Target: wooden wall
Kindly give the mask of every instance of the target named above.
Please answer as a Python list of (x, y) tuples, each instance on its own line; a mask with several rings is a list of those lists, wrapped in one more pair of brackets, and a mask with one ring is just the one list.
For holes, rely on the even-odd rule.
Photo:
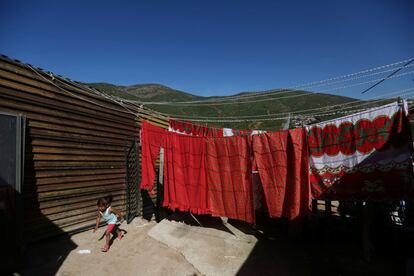
[(134, 139), (139, 137), (139, 124), (135, 114), (128, 113), (124, 108), (113, 102), (93, 93), (76, 83), (56, 76), (54, 80), (46, 73), (38, 69), (34, 70), (26, 65), (3, 56), (0, 60), (0, 112), (12, 114), (22, 114), (26, 116), (26, 136), (24, 181), (21, 195), (24, 214), (24, 233), (28, 240), (34, 240), (60, 233), (91, 227), (96, 216), (96, 201), (98, 197), (110, 194), (114, 196), (113, 206), (121, 209), (125, 209), (125, 185), (126, 177), (125, 154)]

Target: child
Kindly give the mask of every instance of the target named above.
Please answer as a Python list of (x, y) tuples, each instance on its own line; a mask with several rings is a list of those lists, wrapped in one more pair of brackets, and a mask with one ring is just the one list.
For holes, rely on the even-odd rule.
[(123, 218), (122, 213), (115, 209), (110, 206), (112, 200), (112, 196), (103, 197), (98, 199), (97, 203), (98, 209), (98, 215), (96, 221), (96, 225), (93, 232), (95, 232), (99, 225), (101, 218), (107, 223), (107, 228), (105, 232), (106, 239), (106, 243), (101, 249), (102, 252), (108, 252), (110, 245), (110, 232), (114, 235), (116, 234), (119, 241), (124, 236), (124, 232), (116, 227), (117, 222), (119, 217), (122, 222)]

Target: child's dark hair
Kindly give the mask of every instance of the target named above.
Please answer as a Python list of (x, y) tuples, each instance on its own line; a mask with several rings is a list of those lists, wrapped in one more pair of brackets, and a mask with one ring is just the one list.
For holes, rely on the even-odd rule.
[(110, 195), (103, 197), (99, 198), (97, 202), (97, 206), (110, 205), (112, 201), (112, 197), (113, 199), (112, 195)]

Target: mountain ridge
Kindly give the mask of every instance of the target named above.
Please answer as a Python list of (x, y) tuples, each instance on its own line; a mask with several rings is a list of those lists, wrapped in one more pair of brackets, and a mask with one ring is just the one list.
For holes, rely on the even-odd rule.
[[(87, 83), (87, 85), (109, 94), (131, 100), (135, 100), (145, 102), (172, 102), (171, 105), (147, 105), (150, 109), (169, 114), (173, 114), (177, 116), (187, 116), (191, 117), (198, 116), (204, 116), (217, 117), (220, 121), (220, 117), (233, 116), (247, 116), (282, 113), (286, 116), (288, 112), (299, 112), (306, 109), (319, 108), (332, 105), (338, 105), (353, 101), (359, 101), (354, 98), (321, 93), (314, 93), (306, 91), (297, 91), (287, 90), (282, 92), (276, 96), (269, 95), (266, 101), (256, 101), (256, 97), (252, 98), (246, 103), (235, 103), (227, 105), (222, 104), (218, 105), (204, 105), (200, 104), (188, 106), (173, 104), (173, 102), (189, 101), (203, 101), (223, 99), (230, 97), (253, 94), (257, 94), (254, 92), (242, 92), (229, 96), (211, 96), (207, 97), (199, 96), (172, 88), (165, 85), (155, 83), (145, 84), (137, 84), (125, 86), (121, 85), (115, 85), (108, 83)], [(246, 128), (255, 128), (280, 129), (285, 123), (287, 119), (281, 119), (276, 121), (264, 121), (231, 123), (219, 122), (209, 123), (221, 127)], [(322, 119), (330, 119), (331, 118), (325, 117)], [(270, 89), (263, 92), (271, 91)], [(313, 118), (316, 120), (320, 118)]]

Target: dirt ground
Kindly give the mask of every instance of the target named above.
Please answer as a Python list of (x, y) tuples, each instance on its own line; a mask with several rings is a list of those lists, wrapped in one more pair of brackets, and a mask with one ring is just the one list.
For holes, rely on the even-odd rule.
[(115, 240), (108, 253), (102, 253), (100, 249), (105, 239), (99, 240), (105, 229), (101, 228), (95, 233), (88, 231), (69, 236), (62, 236), (30, 245), (27, 249), (20, 275), (189, 275), (301, 275), (343, 275), (405, 275), (405, 263), (394, 256), (393, 252), (387, 255), (379, 255), (370, 262), (364, 261), (362, 250), (354, 238), (345, 235), (327, 234), (330, 230), (322, 231), (318, 228), (314, 233), (301, 238), (290, 238), (292, 231), (281, 225), (269, 225), (267, 229), (248, 226), (233, 221), (223, 225), (220, 221), (200, 218), (197, 223), (188, 219), (169, 220), (159, 223), (136, 218), (130, 225), (122, 224), (121, 228), (128, 232), (121, 241)]
[[(100, 228), (95, 234), (91, 231), (76, 234), (71, 237), (73, 244), (68, 241), (66, 237), (62, 237), (36, 244), (30, 248), (25, 260), (21, 275), (121, 275), (201, 275), (190, 263), (189, 264), (180, 253), (149, 237), (146, 233), (157, 224), (153, 221), (149, 222), (144, 220), (136, 219), (130, 225), (123, 223), (120, 227), (128, 232), (121, 241), (115, 240), (108, 252), (103, 253), (100, 249), (104, 243), (104, 238), (98, 241), (104, 232), (105, 228)], [(90, 253), (82, 254), (83, 250), (90, 250)]]

